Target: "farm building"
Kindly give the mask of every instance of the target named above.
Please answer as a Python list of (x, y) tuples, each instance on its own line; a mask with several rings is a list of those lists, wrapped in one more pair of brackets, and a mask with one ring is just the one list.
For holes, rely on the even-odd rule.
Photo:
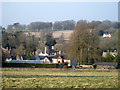
[(113, 69), (117, 68), (117, 63), (111, 62), (97, 62), (96, 65), (97, 65), (97, 69)]

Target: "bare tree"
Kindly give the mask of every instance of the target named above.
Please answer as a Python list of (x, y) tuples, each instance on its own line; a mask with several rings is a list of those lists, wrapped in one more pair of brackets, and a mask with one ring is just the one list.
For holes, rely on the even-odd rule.
[(97, 44), (96, 43), (96, 39), (97, 39), (95, 35), (95, 31), (90, 29), (89, 28), (87, 23), (85, 22), (80, 22), (76, 27), (76, 29), (72, 35), (71, 39), (68, 46), (68, 56), (73, 59), (76, 59), (78, 61), (78, 65), (83, 64), (90, 64), (94, 63), (96, 59), (98, 56), (97, 57), (98, 53), (95, 51), (98, 50)]

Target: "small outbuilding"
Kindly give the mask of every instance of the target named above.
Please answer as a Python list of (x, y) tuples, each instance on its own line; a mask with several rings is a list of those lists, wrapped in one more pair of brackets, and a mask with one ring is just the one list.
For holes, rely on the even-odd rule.
[(116, 69), (117, 67), (117, 63), (111, 62), (97, 62), (96, 65), (97, 65), (97, 69)]

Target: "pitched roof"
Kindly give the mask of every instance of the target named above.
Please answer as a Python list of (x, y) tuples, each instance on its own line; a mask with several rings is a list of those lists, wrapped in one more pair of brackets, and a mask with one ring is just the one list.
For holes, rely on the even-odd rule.
[(31, 56), (32, 60), (36, 60), (36, 56), (34, 55)]
[(43, 61), (39, 60), (13, 60), (9, 61), (9, 63), (43, 63)]
[(117, 65), (117, 63), (111, 62), (98, 62), (95, 64), (100, 65)]
[(49, 59), (49, 61), (53, 62), (52, 61), (52, 57), (45, 57)]
[(63, 59), (64, 59), (64, 56), (63, 55), (59, 55), (58, 58)]
[(38, 56), (40, 61), (41, 60), (42, 60), (46, 57), (48, 56)]
[(51, 62), (53, 57), (43, 56), (38, 56), (40, 60), (42, 60), (46, 58), (50, 60)]

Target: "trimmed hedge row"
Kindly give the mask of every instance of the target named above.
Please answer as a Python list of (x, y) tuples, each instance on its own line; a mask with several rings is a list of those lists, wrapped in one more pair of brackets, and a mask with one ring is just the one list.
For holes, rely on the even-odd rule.
[(2, 67), (30, 67), (43, 68), (61, 68), (61, 65), (59, 64), (48, 64), (34, 63), (4, 63), (3, 62)]

